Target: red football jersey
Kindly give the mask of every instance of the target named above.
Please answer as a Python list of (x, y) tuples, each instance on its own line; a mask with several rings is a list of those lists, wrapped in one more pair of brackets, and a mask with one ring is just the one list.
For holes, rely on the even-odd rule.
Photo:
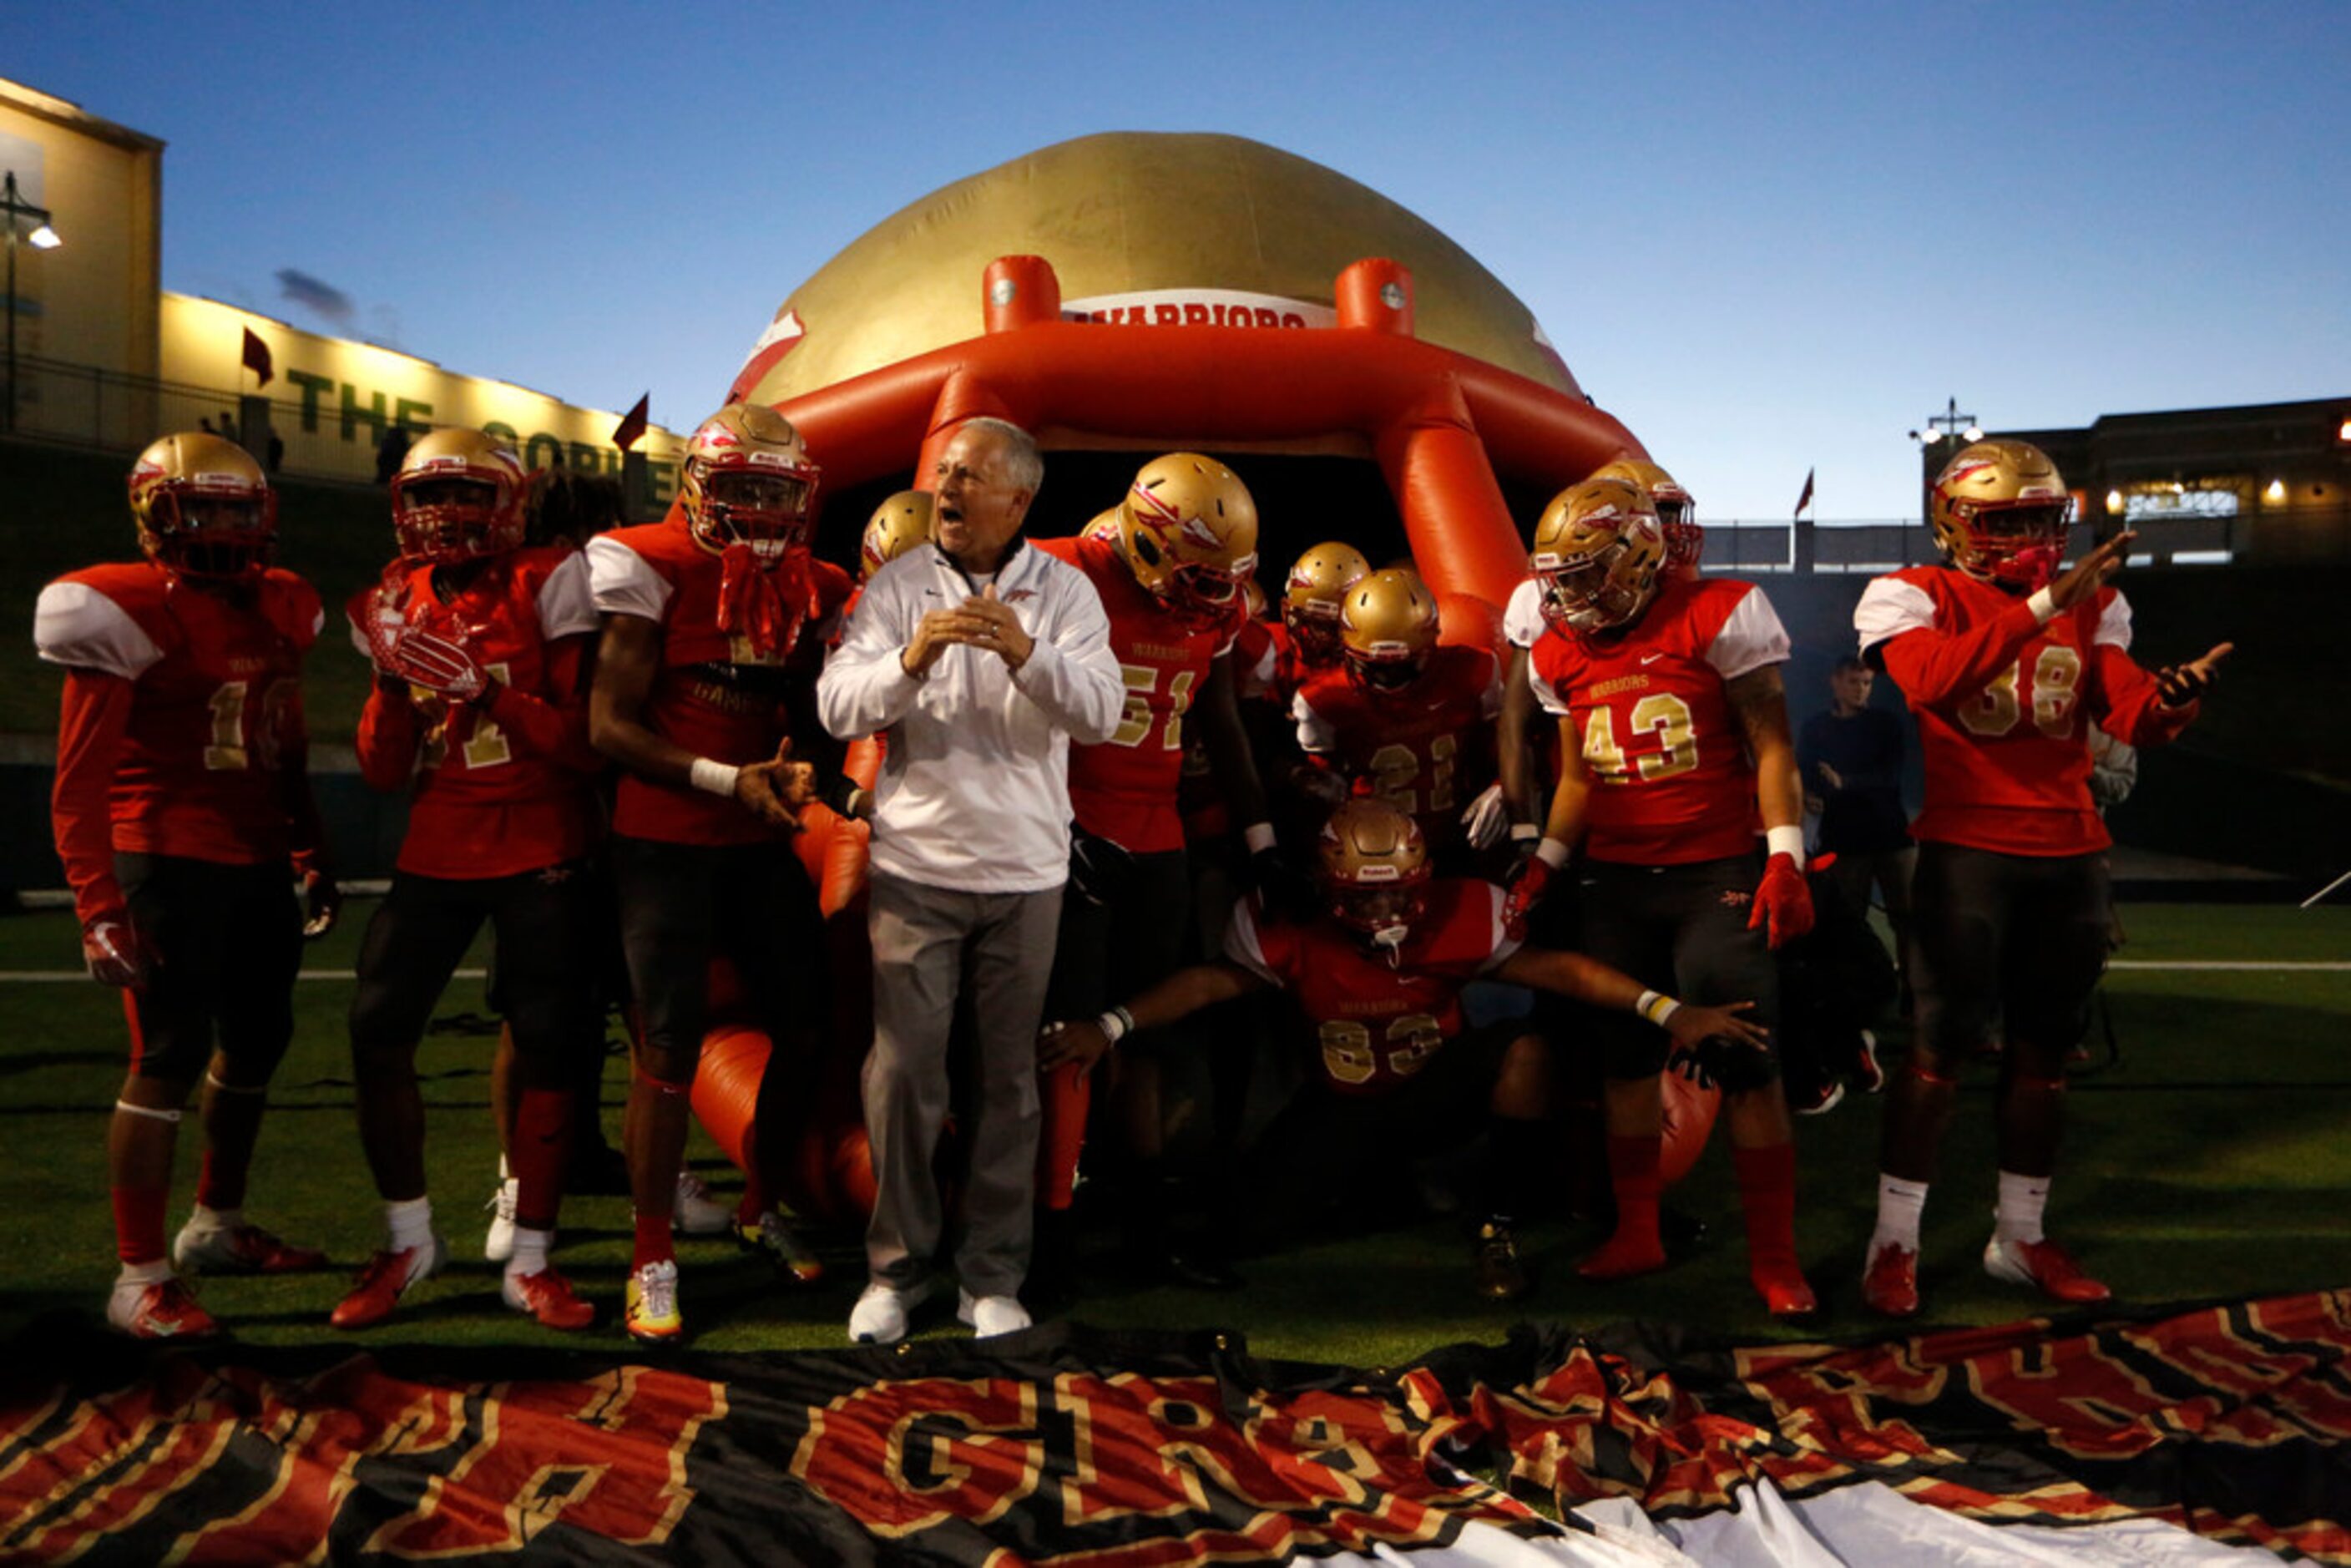
[(2090, 719), (2136, 747), (2168, 740), (2193, 716), (2194, 708), (2163, 709), (2154, 678), (2128, 657), (2132, 624), (2127, 601), (2111, 587), (2042, 625), (2026, 600), (1940, 565), (1908, 569), (1872, 581), (1854, 612), (1863, 650), (1876, 648), (1916, 716), (1927, 777), (1924, 809), (1910, 829), (1915, 838), (2024, 855), (2070, 855), (2103, 849), (2112, 842), (2088, 791)]
[(1433, 852), (1455, 847), (1465, 841), (1460, 814), (1491, 779), (1494, 772), (1494, 726), (1502, 694), (1494, 654), (1482, 648), (1447, 644), (1433, 650), (1427, 666), (1413, 684), (1395, 690), (1371, 688), (1357, 681), (1344, 666), (1325, 669), (1309, 679), (1294, 699), (1292, 712), (1301, 749), (1324, 760), (1355, 782), (1359, 792), (1377, 796), (1416, 818)]
[(1748, 853), (1760, 831), (1755, 777), (1744, 734), (1726, 698), (1727, 684), (1755, 669), (1787, 660), (1789, 641), (1766, 596), (1754, 585), (1728, 579), (1667, 580), (1640, 622), (1617, 639), (1585, 641), (1547, 627), (1530, 652), (1529, 678), (1546, 712), (1567, 717), (1593, 781), (1583, 847), (1595, 861), (1653, 866), (1687, 863)]
[[(319, 600), (310, 585), (292, 572), (272, 568), (249, 586), (221, 590), (194, 587), (150, 561), (97, 566), (62, 577), (43, 589), (36, 612), (36, 643), (40, 657), (54, 664), (120, 677), (132, 685), (127, 724), (116, 750), (108, 791), (112, 849), (235, 864), (287, 862), (292, 850), (285, 768), (308, 747), (298, 683), (300, 662), (323, 623)], [(60, 736), (60, 828), (68, 803), (65, 759), (78, 751), (77, 736)], [(111, 887), (111, 867), (78, 865), (68, 857), (78, 891), (95, 874)]]
[[(629, 614), (653, 621), (663, 627), (662, 666), (646, 708), (646, 727), (696, 755), (736, 765), (769, 760), (789, 729), (784, 695), (791, 683), (813, 682), (856, 580), (831, 563), (810, 562), (795, 635), (781, 654), (762, 658), (745, 636), (719, 629), (717, 612), (722, 574), (721, 559), (700, 547), (676, 510), (664, 522), (614, 529), (590, 541), (587, 551), (595, 603), (601, 612)], [(618, 786), (613, 830), (627, 836), (669, 842), (721, 845), (764, 841), (774, 832), (736, 801), (624, 772)]]
[(1332, 1091), (1367, 1096), (1393, 1092), (1420, 1071), (1437, 1050), (1462, 1032), (1461, 989), (1512, 956), (1520, 945), (1503, 929), (1504, 890), (1474, 878), (1438, 878), (1428, 886), (1426, 912), (1391, 963), (1387, 956), (1369, 952), (1360, 936), (1324, 915), (1301, 925), (1257, 912), (1252, 899), (1240, 899), (1227, 931), (1225, 956), (1290, 994), (1314, 1034), (1320, 1071)]
[[(358, 747), (362, 771), (376, 789), (413, 790), (407, 831), (396, 862), (399, 871), (464, 881), (520, 874), (581, 856), (591, 843), (595, 817), (590, 783), (601, 762), (587, 743), (584, 694), (578, 688), (588, 638), (598, 627), (584, 557), (559, 546), (526, 547), (490, 565), (455, 599), (444, 601), (434, 590), (430, 564), (399, 568), (388, 598), (407, 622), (463, 643), (496, 682), (482, 702), (452, 704), (442, 721), (427, 728), (413, 704), (372, 689), (360, 719)], [(346, 607), (354, 644), (367, 652), (366, 622), (382, 601), (377, 588), (356, 593)]]
[(1095, 586), (1110, 623), (1110, 642), (1128, 689), (1123, 722), (1110, 741), (1071, 746), (1068, 784), (1075, 820), (1081, 829), (1139, 853), (1181, 849), (1185, 839), (1176, 800), (1184, 752), (1184, 717), (1216, 657), (1232, 645), (1239, 620), (1204, 632), (1187, 624), (1136, 583), (1110, 541), (1081, 537), (1036, 541), (1038, 548), (1078, 567)]

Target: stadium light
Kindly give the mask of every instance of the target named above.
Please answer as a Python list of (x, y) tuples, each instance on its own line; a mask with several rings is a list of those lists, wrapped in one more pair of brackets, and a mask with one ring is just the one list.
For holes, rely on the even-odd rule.
[(16, 428), (18, 396), (16, 261), (21, 224), (29, 218), (35, 225), (26, 237), (36, 249), (53, 250), (64, 242), (50, 225), (50, 211), (22, 198), (15, 172), (10, 169), (0, 185), (0, 213), (6, 215), (6, 327), (5, 344), (7, 389), (5, 405), (5, 428), (12, 434)]
[(1972, 414), (1960, 413), (1957, 408), (1956, 397), (1947, 399), (1947, 411), (1928, 419), (1923, 429), (1914, 429), (1908, 432), (1909, 438), (1927, 447), (1931, 447), (1947, 439), (1959, 438), (1970, 443), (1982, 439), (1983, 433)]

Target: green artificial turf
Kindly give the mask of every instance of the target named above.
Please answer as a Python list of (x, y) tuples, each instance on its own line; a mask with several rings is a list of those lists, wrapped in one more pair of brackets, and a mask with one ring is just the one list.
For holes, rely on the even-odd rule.
[[(2051, 1205), (2051, 1228), (2131, 1303), (2342, 1287), (2351, 1249), (2351, 971), (2214, 971), (2170, 967), (2116, 971), (2106, 989), (2121, 1061), (2105, 1066), (2103, 1042), (2077, 1083), (2065, 1158)], [(1095, 1284), (1073, 1314), (1101, 1327), (1230, 1327), (1264, 1354), (1379, 1367), (1455, 1339), (1496, 1340), (1512, 1322), (1544, 1318), (1588, 1327), (1625, 1318), (1670, 1320), (1748, 1339), (1790, 1336), (1762, 1315), (1749, 1287), (1729, 1164), (1719, 1140), (1670, 1203), (1709, 1222), (1710, 1235), (1662, 1275), (1601, 1287), (1578, 1281), (1570, 1265), (1596, 1238), (1567, 1221), (1536, 1224), (1525, 1235), (1541, 1279), (1532, 1301), (1486, 1305), (1468, 1291), (1467, 1244), (1458, 1220), (1426, 1219), (1247, 1260), (1247, 1288), (1225, 1296)], [(431, 1116), (427, 1165), (455, 1263), (379, 1330), (340, 1337), (324, 1317), (380, 1233), (380, 1217), (355, 1141), (342, 1028), (351, 984), (329, 978), (297, 988), (297, 1042), (279, 1073), (248, 1207), (255, 1218), (334, 1255), (333, 1273), (204, 1282), (205, 1305), (253, 1343), (551, 1343), (560, 1338), (504, 1310), (479, 1247), (496, 1152), (486, 1104), (489, 1038), (444, 1031), (426, 1040), (420, 1060)], [(115, 1266), (101, 1145), (125, 1056), (119, 999), (92, 984), (1, 981), (0, 1335), (52, 1309), (99, 1310)], [(829, 1279), (794, 1290), (725, 1239), (683, 1242), (684, 1305), (696, 1344), (716, 1350), (834, 1347), (862, 1279), (854, 1237), (828, 1241)], [(1826, 1116), (1801, 1121), (1800, 1240), (1827, 1310), (1813, 1333), (1864, 1335), (1882, 1326), (1858, 1306), (1857, 1272), (1873, 1215), (1878, 1103), (1855, 1096)], [(1985, 1324), (2035, 1314), (2034, 1297), (1985, 1279), (1975, 1260), (1989, 1229), (1994, 1172), (1986, 1067), (1970, 1077), (1927, 1217), (1922, 1279), (1930, 1322)], [(2351, 957), (2351, 910), (2142, 904), (2126, 908), (2130, 961), (2341, 961)], [(619, 1347), (611, 1319), (630, 1251), (625, 1199), (569, 1199), (558, 1262), (608, 1311), (585, 1343)], [(0, 918), (0, 971), (74, 967), (74, 925), (62, 914)], [(308, 952), (312, 969), (348, 969), (371, 904), (358, 901), (336, 935)], [(739, 1182), (698, 1131), (689, 1156), (724, 1194)], [(193, 1122), (183, 1143), (172, 1222), (184, 1216), (196, 1161)], [(617, 1137), (623, 1066), (608, 1063), (606, 1126)], [(481, 1009), (480, 981), (458, 981), (439, 1010)], [(921, 1333), (961, 1333), (942, 1317)]]

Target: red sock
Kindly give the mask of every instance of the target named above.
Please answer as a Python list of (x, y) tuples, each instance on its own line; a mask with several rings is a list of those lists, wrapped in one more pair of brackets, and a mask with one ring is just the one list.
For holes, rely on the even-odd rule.
[(203, 1115), (205, 1142), (195, 1202), (215, 1210), (241, 1209), (246, 1193), (247, 1178), (266, 1104), (264, 1091), (225, 1090), (208, 1085)]
[(1814, 1310), (1813, 1297), (1798, 1263), (1793, 1229), (1795, 1189), (1795, 1152), (1792, 1143), (1734, 1149), (1734, 1162), (1747, 1230), (1751, 1281), (1774, 1315), (1799, 1315)]
[(640, 1213), (635, 1216), (632, 1270), (663, 1261), (674, 1261), (674, 1232), (671, 1218), (667, 1216), (650, 1216)]
[(1614, 1279), (1662, 1269), (1666, 1261), (1659, 1232), (1658, 1211), (1662, 1182), (1659, 1175), (1660, 1140), (1657, 1134), (1626, 1136), (1611, 1134), (1606, 1140), (1608, 1162), (1617, 1214), (1614, 1232), (1604, 1245), (1581, 1264), (1577, 1271), (1587, 1279)]
[(1083, 1146), (1090, 1100), (1090, 1082), (1072, 1065), (1065, 1065), (1047, 1074), (1041, 1086), (1042, 1126), (1039, 1147), (1040, 1168), (1037, 1183), (1040, 1204), (1050, 1211), (1066, 1211), (1072, 1206), (1075, 1180)]
[(507, 1165), (517, 1182), (516, 1223), (533, 1230), (552, 1230), (559, 1210), (563, 1178), (568, 1166), (571, 1133), (573, 1095), (569, 1090), (523, 1089), (516, 1113)]
[(132, 1265), (159, 1261), (166, 1256), (165, 1235), (169, 1193), (167, 1187), (141, 1188), (113, 1186), (110, 1191), (118, 1238), (118, 1253), (120, 1262)]

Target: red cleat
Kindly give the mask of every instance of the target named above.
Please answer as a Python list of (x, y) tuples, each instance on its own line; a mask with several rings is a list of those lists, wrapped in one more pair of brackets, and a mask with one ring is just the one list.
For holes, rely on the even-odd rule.
[(187, 1283), (175, 1277), (152, 1282), (118, 1284), (111, 1294), (106, 1314), (109, 1324), (131, 1337), (144, 1340), (198, 1340), (216, 1337), (221, 1332), (215, 1321), (199, 1305)]
[(578, 1296), (571, 1283), (550, 1267), (532, 1275), (505, 1274), (500, 1293), (507, 1305), (534, 1318), (541, 1326), (562, 1331), (574, 1331), (589, 1327), (596, 1318), (594, 1306)]
[(1917, 1280), (1917, 1251), (1890, 1243), (1872, 1249), (1865, 1273), (1862, 1291), (1865, 1304), (1875, 1312), (1892, 1317), (1913, 1317), (1921, 1306)]
[(1763, 1300), (1771, 1315), (1778, 1319), (1808, 1317), (1819, 1310), (1816, 1296), (1793, 1260), (1774, 1263), (1755, 1262), (1750, 1264), (1750, 1281)]
[(1667, 1263), (1661, 1241), (1654, 1232), (1644, 1235), (1629, 1235), (1621, 1229), (1577, 1266), (1577, 1273), (1586, 1280), (1602, 1281), (1627, 1278), (1661, 1270)]
[(389, 1318), (407, 1289), (438, 1271), (445, 1256), (445, 1245), (436, 1233), (428, 1245), (394, 1251), (378, 1250), (362, 1269), (351, 1291), (330, 1312), (330, 1325), (346, 1330), (366, 1327)]
[(2087, 1275), (2061, 1246), (2045, 1239), (2035, 1243), (2001, 1239), (1996, 1234), (1986, 1247), (1983, 1260), (1988, 1275), (2009, 1282), (2032, 1285), (2053, 1300), (2071, 1304), (2089, 1304), (2109, 1301), (2113, 1292), (2105, 1284)]
[(248, 1224), (235, 1227), (199, 1228), (192, 1221), (177, 1234), (172, 1249), (174, 1266), (191, 1273), (274, 1274), (318, 1270), (327, 1263), (323, 1250), (290, 1245), (261, 1227)]

